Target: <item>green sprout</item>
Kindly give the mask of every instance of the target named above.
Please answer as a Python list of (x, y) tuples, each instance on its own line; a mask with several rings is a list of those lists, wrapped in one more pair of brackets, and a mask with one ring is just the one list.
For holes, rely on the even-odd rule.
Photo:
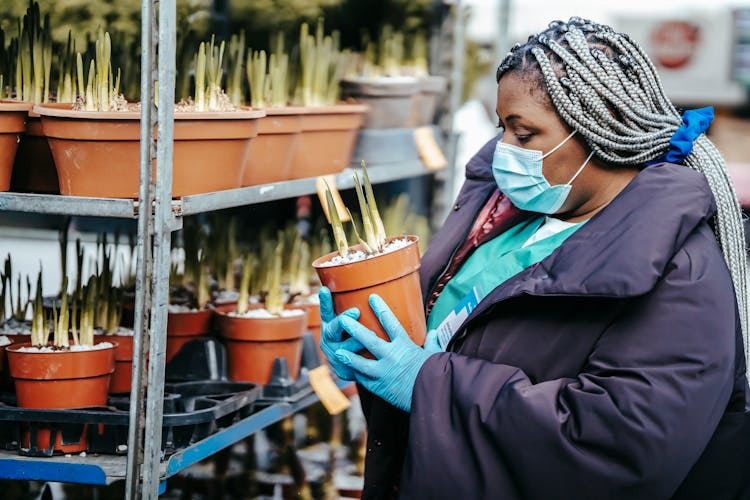
[(86, 111), (110, 111), (118, 108), (121, 97), (119, 92), (120, 80), (120, 72), (119, 67), (115, 78), (113, 76), (111, 61), (111, 39), (109, 33), (100, 29), (95, 42), (95, 57), (89, 61), (87, 78), (84, 80), (84, 63), (80, 51), (76, 55), (76, 64), (78, 83), (82, 109)]
[(272, 314), (280, 316), (284, 308), (284, 304), (281, 286), (282, 263), (283, 245), (283, 241), (280, 237), (274, 252), (272, 269), (270, 275), (270, 282), (265, 302), (266, 309)]
[(340, 255), (345, 258), (348, 254), (349, 247), (342, 221), (340, 219), (330, 188), (326, 182), (326, 200), (328, 212), (336, 246)]
[(213, 34), (210, 43), (201, 42), (195, 57), (195, 94), (194, 103), (197, 111), (220, 111), (224, 109), (226, 96), (222, 88), (223, 68), (223, 63), (225, 44), (223, 40), (217, 47)]
[(249, 292), (253, 268), (255, 267), (255, 256), (249, 252), (244, 258), (243, 261), (237, 306), (237, 313), (240, 314), (247, 312), (249, 301)]
[(227, 65), (229, 69), (229, 74), (227, 80), (227, 93), (232, 104), (238, 107), (245, 104), (243, 86), (243, 69), (245, 49), (245, 33), (243, 29), (239, 34), (233, 34), (230, 39), (227, 61)]
[[(59, 315), (55, 304), (53, 301), (53, 345), (57, 347), (69, 347), (69, 338), (70, 312), (68, 308), (68, 297), (66, 292), (62, 296)], [(63, 276), (61, 289), (67, 290), (68, 281), (67, 276)]]
[(45, 14), (43, 22), (38, 2), (32, 2), (28, 8), (23, 18), (18, 20), (17, 27), (16, 73), (15, 71), (16, 87), (15, 97), (20, 100), (33, 102), (38, 104), (50, 102), (50, 75), (52, 63), (52, 42), (49, 24), (49, 16)]
[(299, 50), (300, 62), (300, 75), (297, 92), (303, 106), (316, 106), (331, 105), (337, 103), (339, 92), (339, 84), (347, 65), (349, 57), (349, 52), (340, 50), (339, 33), (335, 32), (328, 36), (324, 36), (323, 20), (319, 19), (317, 25), (315, 36), (311, 35), (307, 23), (303, 23), (300, 30)]
[(43, 346), (47, 345), (49, 337), (49, 330), (47, 327), (44, 316), (42, 294), (42, 273), (41, 267), (37, 277), (36, 290), (36, 294), (32, 309), (31, 342), (32, 346)]

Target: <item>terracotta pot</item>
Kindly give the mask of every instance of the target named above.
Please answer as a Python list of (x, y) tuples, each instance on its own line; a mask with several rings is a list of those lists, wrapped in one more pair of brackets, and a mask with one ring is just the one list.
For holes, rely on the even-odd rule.
[(302, 131), (297, 142), (292, 162), (291, 173), (292, 178), (304, 178), (341, 172), (345, 168), (351, 165), (354, 148), (359, 130), (364, 122), (368, 107), (361, 104), (342, 104), (337, 106), (314, 107), (308, 108), (308, 113), (302, 115)]
[(50, 147), (46, 137), (43, 132), (40, 118), (38, 114), (30, 110), (24, 133), (20, 138), (11, 180), (11, 189), (15, 192), (24, 192), (54, 194), (59, 194), (60, 190), (58, 177)]
[(183, 345), (190, 341), (206, 335), (210, 332), (212, 317), (214, 313), (212, 309), (204, 309), (204, 310), (177, 312), (168, 312), (167, 329), (166, 361), (169, 361), (179, 352)]
[[(46, 353), (18, 351), (23, 347), (30, 347), (30, 343), (17, 344), (7, 348), (10, 374), (15, 383), (17, 403), (20, 408), (47, 409), (72, 409), (106, 405), (108, 389), (111, 375), (114, 370), (116, 342), (111, 342), (113, 347), (87, 351), (74, 352), (70, 351)], [(80, 441), (72, 444), (63, 444), (61, 433), (56, 434), (54, 450), (65, 453), (77, 453), (88, 449), (85, 425)], [(42, 429), (37, 432), (37, 448), (47, 448), (50, 440), (49, 430)], [(29, 447), (30, 439), (28, 431), (21, 437), (22, 447)]]
[(95, 335), (95, 342), (109, 342), (113, 341), (117, 343), (115, 350), (115, 368), (110, 381), (109, 393), (129, 393), (131, 389), (133, 353), (133, 335)]
[(10, 181), (14, 162), (18, 146), (20, 135), (25, 131), (25, 124), (31, 104), (23, 102), (16, 102), (8, 100), (4, 100), (0, 102), (0, 191), (8, 191), (10, 187)]
[(429, 75), (419, 79), (419, 91), (416, 95), (415, 100), (415, 105), (413, 109), (413, 126), (425, 126), (433, 123), (440, 100), (445, 93), (447, 85), (447, 78), (440, 76)]
[[(361, 261), (341, 265), (323, 266), (339, 253), (334, 252), (317, 259), (312, 263), (323, 285), (331, 290), (336, 311), (341, 312), (356, 306), (360, 311), (360, 322), (386, 341), (390, 339), (380, 324), (369, 305), (369, 295), (378, 294), (388, 305), (415, 343), (422, 346), (426, 335), (426, 323), (419, 277), (420, 260), (418, 246), (418, 238), (414, 236), (407, 236), (411, 243), (403, 248)], [(360, 246), (353, 246), (352, 251), (360, 250)]]
[(419, 81), (413, 77), (382, 77), (378, 78), (365, 78), (345, 79), (340, 82), (342, 98), (352, 98), (369, 106), (370, 110), (365, 119), (364, 128), (372, 129), (402, 128), (411, 126), (413, 119), (417, 95), (419, 91)]
[(306, 330), (311, 332), (316, 342), (316, 346), (318, 350), (320, 362), (326, 362), (326, 357), (320, 348), (321, 334), (321, 327), (322, 321), (321, 321), (319, 304), (302, 303), (300, 304), (294, 303), (286, 307), (293, 309), (301, 309), (307, 312), (307, 319)]
[(254, 318), (234, 317), (226, 313), (217, 313), (216, 320), (219, 332), (227, 348), (227, 354), (229, 378), (234, 381), (248, 382), (266, 384), (270, 381), (274, 359), (281, 357), (285, 358), (292, 378), (297, 379), (300, 369), (303, 339), (307, 317), (306, 313), (295, 316), (272, 318)]
[(258, 130), (258, 135), (252, 142), (245, 169), (242, 184), (244, 186), (250, 186), (287, 180), (291, 178), (291, 166), (293, 156), (298, 139), (302, 130), (303, 116), (308, 110), (304, 107), (288, 107), (284, 108), (265, 108), (266, 116), (259, 119)]
[[(48, 138), (59, 176), (61, 194), (65, 195), (124, 198), (137, 198), (139, 188), (140, 112), (95, 112), (73, 111), (69, 104), (36, 105), (33, 110), (40, 114), (44, 133)], [(239, 188), (251, 140), (257, 135), (258, 118), (265, 115), (263, 111), (242, 110), (222, 113), (179, 112), (175, 114), (173, 178), (172, 197)]]

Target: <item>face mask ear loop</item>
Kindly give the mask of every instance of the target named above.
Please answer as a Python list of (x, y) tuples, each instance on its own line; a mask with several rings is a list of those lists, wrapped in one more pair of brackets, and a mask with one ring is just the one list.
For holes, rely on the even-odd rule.
[(571, 185), (578, 176), (589, 162), (592, 157), (593, 157), (594, 153), (593, 149), (585, 161), (581, 166), (579, 169), (567, 184), (567, 185)]
[(550, 155), (560, 148), (572, 137), (577, 133), (574, 129), (570, 134), (569, 136), (568, 136), (559, 144), (546, 153), (542, 155), (542, 159)]

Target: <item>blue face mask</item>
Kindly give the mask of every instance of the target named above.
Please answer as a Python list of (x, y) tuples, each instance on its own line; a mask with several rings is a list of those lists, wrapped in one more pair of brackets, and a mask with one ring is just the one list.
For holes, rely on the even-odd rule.
[(493, 174), (499, 188), (510, 200), (517, 207), (526, 211), (548, 214), (554, 214), (563, 206), (571, 190), (572, 183), (577, 177), (593, 156), (593, 150), (588, 157), (568, 183), (554, 186), (550, 185), (543, 174), (543, 159), (553, 153), (565, 144), (575, 134), (574, 130), (570, 135), (554, 148), (545, 154), (541, 151), (526, 149), (501, 142), (497, 143), (492, 166)]

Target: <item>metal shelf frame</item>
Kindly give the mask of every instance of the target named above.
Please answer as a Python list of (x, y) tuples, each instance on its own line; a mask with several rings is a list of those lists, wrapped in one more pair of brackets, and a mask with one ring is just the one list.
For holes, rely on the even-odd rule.
[[(126, 479), (127, 456), (89, 455), (55, 456), (42, 459), (20, 456), (14, 451), (0, 450), (0, 478), (22, 480), (41, 480), (96, 485), (106, 485)], [(318, 401), (318, 397), (313, 392), (293, 403), (278, 403), (270, 405), (230, 426), (219, 431), (175, 453), (165, 460), (159, 463), (158, 494), (163, 493), (168, 479), (195, 464), (286, 417), (306, 408)]]
[[(5, 192), (0, 194), (0, 211), (12, 211), (56, 215), (91, 216), (130, 219), (138, 218), (141, 204), (138, 200), (128, 199), (104, 198), (35, 194)], [(293, 180), (229, 190), (188, 196), (171, 200), (172, 215), (176, 218), (212, 211), (261, 203), (312, 194), (316, 194), (316, 178), (303, 178)], [(427, 169), (420, 160), (395, 164), (371, 164), (368, 169), (371, 182), (375, 184), (432, 174), (437, 171)], [(352, 176), (353, 166), (335, 175), (335, 185), (341, 190), (354, 188)], [(179, 229), (179, 224), (172, 224), (172, 230)]]
[[(171, 233), (180, 228), (183, 216), (316, 193), (316, 179), (309, 178), (173, 199), (171, 193), (174, 126), (174, 101), (176, 62), (176, 0), (141, 0), (141, 102), (150, 104), (141, 107), (140, 187), (138, 200), (11, 193), (0, 193), (0, 211), (138, 219), (136, 286), (134, 329), (134, 357), (128, 449), (127, 456), (57, 456), (43, 459), (19, 456), (16, 451), (0, 450), (0, 479), (39, 480), (105, 485), (120, 480), (126, 480), (126, 498), (130, 500), (155, 499), (164, 492), (168, 478), (263, 428), (316, 402), (318, 398), (313, 393), (293, 404), (274, 404), (162, 460), (160, 446), (161, 441), (166, 353), (166, 328), (169, 281)], [(372, 164), (369, 173), (373, 184), (433, 174), (420, 161), (386, 165)], [(335, 176), (336, 185), (340, 190), (354, 187), (350, 168)], [(157, 110), (153, 103), (157, 82), (161, 105)], [(155, 141), (155, 125), (159, 140)], [(142, 210), (143, 205), (154, 210)]]

